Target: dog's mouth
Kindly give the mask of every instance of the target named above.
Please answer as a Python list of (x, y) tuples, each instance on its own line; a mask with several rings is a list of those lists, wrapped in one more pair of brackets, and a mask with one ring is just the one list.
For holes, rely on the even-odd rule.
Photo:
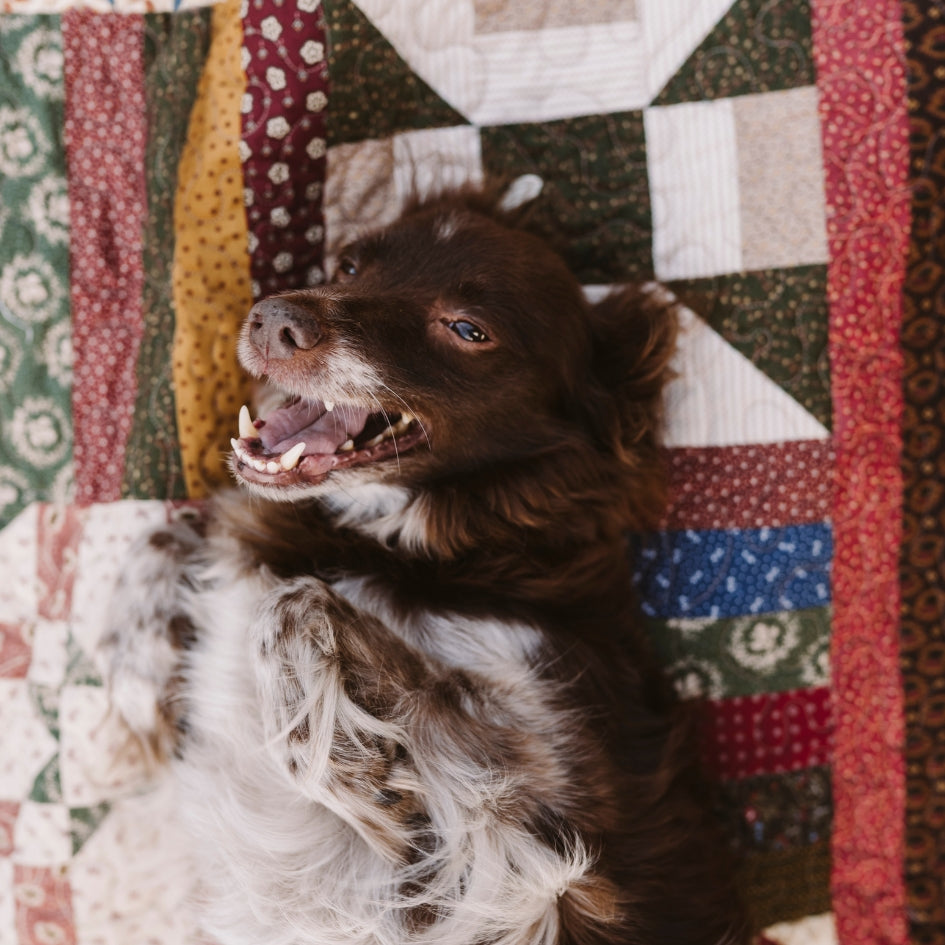
[(260, 485), (285, 486), (320, 483), (333, 470), (376, 463), (386, 459), (399, 458), (427, 439), (427, 431), (417, 418), (405, 412), (373, 412), (357, 405), (305, 400), (297, 397), (289, 400), (262, 420), (252, 421), (248, 408), (242, 407), (239, 417), (239, 438), (230, 440), (233, 449), (232, 466), (235, 473), (248, 482)]

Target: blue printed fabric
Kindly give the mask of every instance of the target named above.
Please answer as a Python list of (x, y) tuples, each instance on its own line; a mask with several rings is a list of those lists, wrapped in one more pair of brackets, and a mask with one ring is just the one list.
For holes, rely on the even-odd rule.
[(820, 607), (830, 603), (830, 564), (832, 556), (832, 533), (829, 523), (820, 523), (776, 528), (665, 532), (638, 539), (635, 550), (636, 574), (634, 579), (645, 613), (655, 617), (707, 617), (718, 618)]

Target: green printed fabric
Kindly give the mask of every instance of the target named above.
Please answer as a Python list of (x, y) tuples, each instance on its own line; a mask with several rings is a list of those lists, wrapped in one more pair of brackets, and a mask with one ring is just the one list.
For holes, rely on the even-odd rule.
[(680, 694), (687, 698), (707, 698), (716, 699), (821, 687), (829, 684), (829, 648), (830, 608), (809, 609), (720, 619), (710, 618), (671, 619), (651, 622), (650, 636), (657, 653)]
[(656, 98), (653, 104), (664, 105), (687, 101), (711, 100), (745, 94), (753, 94), (813, 84), (815, 80), (809, 3), (789, 0), (737, 0)]
[(179, 158), (186, 136), (190, 112), (210, 38), (210, 10), (202, 9), (174, 14), (158, 14), (145, 17), (145, 88), (148, 124), (146, 182), (148, 197), (148, 212), (143, 231), (143, 306), (144, 330), (137, 364), (137, 394), (131, 432), (126, 447), (123, 495), (141, 498), (185, 498), (186, 494), (178, 440), (171, 357), (175, 320), (172, 296), (172, 266), (174, 251), (173, 211)]
[(69, 295), (69, 207), (63, 139), (64, 90), (62, 40), (57, 16), (3, 16), (0, 20), (0, 520), (7, 521), (35, 499), (66, 499), (72, 492), (70, 388), (72, 380), (72, 355)]
[(652, 249), (652, 227), (642, 112), (630, 113), (590, 116), (533, 124), (513, 124), (481, 129), (483, 166), (488, 174), (509, 179), (528, 172), (540, 175), (546, 184), (529, 224), (556, 245), (582, 283), (610, 283), (653, 277)]
[(465, 124), (466, 120), (412, 71), (385, 37), (350, 0), (326, 0), (324, 6), (332, 67), (331, 106), (327, 117), (331, 143), (336, 144), (383, 137), (403, 131)]

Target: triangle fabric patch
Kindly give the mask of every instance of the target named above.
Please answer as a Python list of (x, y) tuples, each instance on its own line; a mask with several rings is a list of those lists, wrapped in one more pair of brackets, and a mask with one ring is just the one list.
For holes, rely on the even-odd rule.
[(37, 774), (33, 782), (28, 796), (31, 801), (50, 804), (61, 803), (63, 798), (62, 788), (60, 756), (58, 751), (43, 767)]
[(823, 440), (830, 436), (828, 428), (688, 309), (682, 309), (679, 348), (674, 366), (677, 376), (667, 389), (667, 424), (663, 443), (668, 447), (700, 447), (783, 442), (797, 440)]
[(811, 10), (806, 0), (790, 4), (773, 4), (765, 0), (737, 0), (730, 9), (655, 98), (654, 105), (711, 100), (815, 84), (811, 30)]
[(820, 423), (829, 428), (831, 424), (831, 403), (828, 354), (828, 307), (826, 293), (826, 266), (815, 265), (786, 269), (772, 269), (670, 283), (672, 290), (731, 345), (792, 397)]
[(331, 39), (328, 58), (331, 89), (331, 105), (327, 120), (329, 145), (334, 145), (388, 137), (399, 132), (470, 124), (465, 118), (448, 104), (423, 80), (415, 73), (383, 35), (350, 0), (332, 0), (324, 4), (327, 31)]
[(73, 857), (77, 854), (99, 826), (111, 810), (111, 803), (103, 802), (93, 806), (74, 808), (69, 809), (70, 831)]

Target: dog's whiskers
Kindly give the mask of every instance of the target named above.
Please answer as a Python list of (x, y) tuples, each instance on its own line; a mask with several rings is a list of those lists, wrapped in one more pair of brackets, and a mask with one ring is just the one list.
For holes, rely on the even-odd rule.
[[(377, 397), (373, 392), (369, 391), (369, 395), (374, 402), (378, 405), (379, 411), (382, 415), (389, 428), (393, 430), (393, 425), (386, 410)], [(393, 436), (393, 446), (397, 463), (398, 473), (401, 473), (400, 455), (397, 443), (396, 436)]]
[(415, 420), (422, 432), (427, 443), (428, 447), (432, 449), (432, 442), (428, 432), (421, 419), (413, 410), (405, 399), (398, 393), (386, 384), (381, 383), (382, 388), (389, 393), (403, 405), (407, 413)]

